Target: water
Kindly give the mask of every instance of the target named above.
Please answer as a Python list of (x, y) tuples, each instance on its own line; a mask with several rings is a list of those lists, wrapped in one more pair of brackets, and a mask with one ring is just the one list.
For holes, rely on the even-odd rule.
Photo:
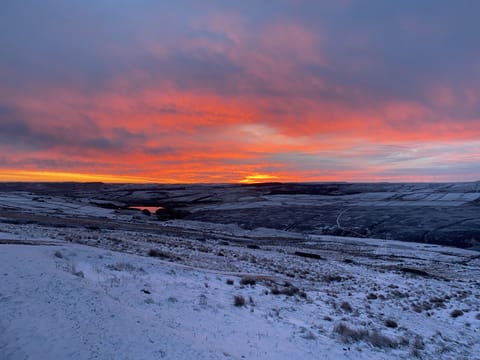
[(155, 213), (157, 210), (164, 209), (163, 207), (147, 206), (130, 206), (129, 209), (134, 209), (142, 211), (144, 210), (148, 210), (152, 213)]

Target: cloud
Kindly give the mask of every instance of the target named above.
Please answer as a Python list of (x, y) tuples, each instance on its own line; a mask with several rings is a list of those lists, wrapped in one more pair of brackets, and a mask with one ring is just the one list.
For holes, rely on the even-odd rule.
[(367, 2), (357, 0), (333, 2), (294, 1), (262, 2), (181, 1), (176, 3), (145, 0), (136, 3), (101, 0), (94, 2), (48, 0), (43, 2), (4, 2), (0, 15), (0, 150), (4, 155), (0, 167), (23, 170), (61, 170), (146, 176), (183, 181), (238, 181), (258, 174), (292, 180), (414, 178), (447, 179), (449, 167), (453, 178), (470, 179), (480, 176), (472, 161), (461, 156), (466, 152), (479, 153), (473, 145), (480, 135), (480, 49), (476, 45), (479, 26), (475, 15), (480, 5), (461, 0), (454, 8), (448, 1), (405, 1), (393, 4), (378, 0)]

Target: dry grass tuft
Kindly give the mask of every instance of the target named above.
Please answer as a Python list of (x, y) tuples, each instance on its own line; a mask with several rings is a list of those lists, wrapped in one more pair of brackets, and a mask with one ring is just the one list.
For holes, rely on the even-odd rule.
[(239, 307), (240, 307), (244, 306), (246, 302), (244, 297), (241, 295), (235, 295), (234, 298), (234, 306)]
[(452, 318), (456, 318), (465, 314), (464, 313), (462, 310), (456, 309), (457, 310), (453, 310), (450, 315)]
[(156, 257), (161, 259), (180, 260), (180, 258), (172, 254), (156, 249), (150, 249), (148, 253), (148, 256), (152, 257)]
[(243, 277), (242, 279), (241, 277), (240, 284), (243, 285), (247, 285), (254, 286), (256, 283), (256, 279), (252, 277)]
[(353, 310), (352, 306), (347, 302), (345, 301), (341, 303), (340, 308), (345, 311), (348, 312), (352, 312)]
[(275, 286), (271, 288), (271, 293), (275, 295), (281, 295), (292, 296), (298, 293), (299, 291), (300, 290), (296, 287), (291, 285), (290, 286), (280, 287)]
[(341, 322), (334, 326), (333, 331), (341, 336), (343, 342), (348, 343), (363, 340), (368, 336), (368, 331), (365, 329), (355, 329), (348, 327), (345, 323)]
[(399, 346), (404, 344), (408, 344), (408, 341), (401, 343), (382, 334), (378, 331), (369, 331), (363, 328), (356, 329), (348, 326), (345, 323), (341, 322), (334, 326), (333, 331), (341, 336), (342, 341), (346, 343), (350, 343), (354, 342), (363, 341), (367, 342), (376, 347), (381, 348), (395, 348)]
[(385, 322), (385, 326), (391, 328), (397, 328), (398, 326), (397, 322), (391, 319), (387, 319)]
[(417, 335), (412, 345), (412, 354), (413, 356), (418, 358), (422, 358), (422, 356), (421, 349), (422, 351), (425, 347), (425, 344), (421, 336)]
[(145, 272), (145, 270), (144, 269), (140, 267), (138, 268), (133, 265), (129, 263), (123, 262), (118, 262), (120, 263), (110, 264), (106, 265), (106, 268), (110, 270), (115, 271), (122, 272), (120, 271), (133, 272)]

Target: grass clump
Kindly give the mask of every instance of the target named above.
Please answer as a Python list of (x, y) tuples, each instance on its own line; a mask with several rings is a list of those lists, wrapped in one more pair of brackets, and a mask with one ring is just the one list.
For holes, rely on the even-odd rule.
[(360, 341), (364, 341), (376, 347), (381, 348), (395, 348), (401, 345), (407, 345), (402, 342), (401, 343), (384, 335), (380, 332), (375, 330), (369, 331), (364, 328), (352, 328), (342, 322), (341, 322), (334, 326), (333, 332), (339, 335), (344, 343), (351, 343)]
[(385, 322), (385, 326), (391, 328), (397, 328), (398, 326), (397, 322), (391, 319), (387, 319)]
[(348, 312), (352, 312), (353, 310), (352, 306), (347, 302), (345, 301), (341, 303), (340, 308), (345, 311)]
[(106, 268), (110, 270), (115, 271), (122, 272), (120, 271), (133, 272), (137, 271), (141, 272), (144, 272), (143, 268), (138, 268), (133, 265), (129, 263), (125, 263), (121, 262), (119, 263), (106, 265)]
[(252, 286), (256, 285), (256, 279), (252, 277), (243, 277), (242, 279), (241, 277), (240, 284), (243, 285), (248, 285)]
[(412, 354), (413, 356), (418, 358), (422, 358), (422, 350), (426, 349), (425, 348), (425, 344), (422, 337), (418, 335), (417, 335), (412, 345)]
[(368, 331), (365, 329), (357, 329), (351, 328), (344, 323), (340, 322), (334, 327), (333, 331), (341, 336), (343, 342), (347, 343), (359, 341), (365, 339), (368, 335)]
[(76, 264), (70, 263), (67, 271), (71, 273), (71, 274), (80, 278), (84, 278), (85, 276), (83, 272), (84, 271), (78, 271), (75, 265)]
[(246, 302), (244, 297), (241, 295), (235, 295), (234, 298), (234, 306), (239, 307), (240, 307), (244, 306)]
[(161, 259), (180, 260), (180, 258), (176, 256), (157, 249), (153, 249), (153, 248), (149, 250), (148, 255), (148, 256), (152, 257), (156, 257)]
[(394, 348), (398, 346), (398, 343), (392, 339), (384, 335), (377, 331), (371, 331), (373, 332), (369, 332), (369, 334), (367, 338), (368, 343), (369, 342), (374, 346), (380, 348)]
[(154, 257), (168, 257), (167, 254), (162, 251), (155, 249), (150, 249), (148, 253), (149, 256)]
[(464, 313), (462, 310), (456, 309), (457, 310), (453, 310), (450, 315), (452, 318), (456, 318), (465, 314)]
[[(281, 295), (292, 296), (300, 293), (300, 289), (288, 282), (284, 282), (284, 286), (279, 287), (276, 285), (272, 285), (270, 288), (271, 293), (274, 295)], [(302, 292), (302, 297), (306, 297), (306, 293)]]

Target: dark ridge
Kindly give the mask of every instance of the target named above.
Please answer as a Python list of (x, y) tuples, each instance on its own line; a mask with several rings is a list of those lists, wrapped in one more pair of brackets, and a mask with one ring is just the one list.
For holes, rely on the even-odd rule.
[(403, 267), (404, 268), (400, 268), (400, 271), (406, 273), (414, 274), (415, 275), (427, 277), (431, 277), (432, 276), (428, 273), (424, 271), (419, 269)]
[(278, 182), (264, 182), (260, 183), (243, 184), (239, 184), (240, 186), (247, 187), (268, 187), (273, 186), (284, 185), (284, 183)]
[(320, 260), (325, 260), (320, 255), (313, 253), (304, 252), (300, 251), (295, 251), (294, 255), (303, 257), (308, 258), (309, 258)]

